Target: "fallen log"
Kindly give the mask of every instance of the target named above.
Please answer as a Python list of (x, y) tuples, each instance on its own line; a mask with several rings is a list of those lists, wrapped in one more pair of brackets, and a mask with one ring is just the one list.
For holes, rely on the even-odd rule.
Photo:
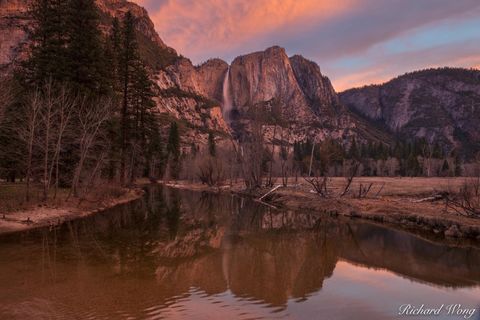
[(415, 203), (429, 202), (433, 202), (443, 200), (448, 198), (449, 194), (448, 192), (442, 192), (429, 197), (428, 197), (413, 201)]
[(265, 197), (274, 192), (281, 187), (282, 187), (282, 185), (278, 185), (276, 186), (269, 191), (258, 199), (261, 203)]

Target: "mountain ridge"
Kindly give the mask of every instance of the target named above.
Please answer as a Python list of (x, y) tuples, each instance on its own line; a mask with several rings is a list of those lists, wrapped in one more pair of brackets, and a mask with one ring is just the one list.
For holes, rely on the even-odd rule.
[(379, 85), (373, 85), (350, 89), (339, 93), (340, 101), (351, 110), (361, 115), (367, 120), (382, 124), (401, 139), (419, 139), (424, 138), (431, 143), (438, 142), (451, 151), (456, 148), (473, 153), (480, 151), (479, 141), (480, 137), (478, 126), (480, 119), (480, 71), (475, 69), (453, 68), (433, 68), (406, 73)]

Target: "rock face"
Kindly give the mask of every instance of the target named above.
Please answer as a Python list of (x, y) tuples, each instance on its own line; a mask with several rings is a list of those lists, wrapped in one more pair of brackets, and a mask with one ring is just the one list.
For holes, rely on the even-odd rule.
[(424, 138), (430, 141), (438, 141), (447, 149), (458, 147), (470, 153), (480, 150), (480, 132), (479, 128), (480, 118), (480, 71), (463, 69), (444, 68), (442, 69), (433, 69), (415, 72), (398, 77), (382, 85), (372, 86), (348, 90), (340, 94), (340, 99), (347, 107), (368, 119), (381, 124), (403, 139)]
[(143, 8), (132, 2), (124, 0), (96, 0), (97, 5), (101, 11), (111, 17), (115, 17), (120, 18), (129, 10), (136, 18), (136, 24), (135, 26), (138, 32), (139, 32), (151, 41), (160, 48), (168, 48), (166, 44), (162, 41), (155, 29), (154, 25), (149, 16), (147, 11)]
[(239, 57), (234, 60), (231, 67), (230, 74), (231, 87), (234, 106), (240, 110), (245, 110), (249, 107), (255, 106), (256, 104), (276, 99), (281, 105), (283, 115), (291, 119), (306, 121), (312, 121), (314, 117), (311, 109), (297, 81), (290, 61), (283, 48), (277, 47), (272, 47), (262, 52), (258, 52)]
[(349, 141), (351, 136), (357, 136), (361, 140), (382, 140), (385, 134), (377, 132), (363, 120), (353, 115), (343, 106), (339, 103), (339, 99), (328, 78), (321, 74), (319, 66), (315, 63), (297, 55), (289, 58), (283, 48), (277, 47), (272, 47), (262, 51), (238, 57), (232, 62), (230, 70), (231, 96), (237, 115), (233, 125), (237, 135), (241, 135), (248, 131), (249, 120), (252, 116), (252, 109), (256, 112), (263, 108), (271, 120), (267, 129), (267, 140), (278, 140), (280, 137), (273, 137), (274, 125), (282, 126), (282, 132), (286, 129), (289, 142), (301, 141), (307, 138), (314, 139), (318, 141), (330, 138), (344, 142)]
[(319, 66), (315, 62), (310, 61), (299, 55), (294, 55), (290, 60), (297, 81), (313, 111), (318, 115), (323, 115), (327, 114), (332, 116), (339, 107), (339, 99), (329, 79), (321, 74)]
[(184, 91), (199, 94), (218, 102), (222, 102), (222, 86), (225, 75), (228, 69), (228, 64), (220, 59), (213, 59), (206, 62), (199, 66), (194, 66), (191, 61), (185, 58), (180, 58), (176, 63), (168, 67), (164, 70), (160, 71), (159, 78), (163, 79), (159, 84), (161, 88), (165, 89), (174, 85)]
[(24, 0), (2, 0), (0, 3), (0, 71), (5, 70), (7, 66), (13, 61), (21, 57), (22, 47), (22, 43), (26, 40), (24, 28), (28, 23), (26, 16), (27, 6), (30, 1)]

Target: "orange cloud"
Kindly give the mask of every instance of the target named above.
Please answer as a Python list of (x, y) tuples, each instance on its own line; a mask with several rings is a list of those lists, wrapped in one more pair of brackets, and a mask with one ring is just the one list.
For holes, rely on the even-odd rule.
[(225, 52), (235, 48), (240, 48), (247, 42), (280, 29), (287, 33), (292, 32), (297, 28), (299, 24), (317, 23), (322, 20), (326, 20), (352, 6), (358, 0), (339, 0), (334, 2), (329, 0), (307, 0), (303, 1), (291, 0), (254, 0), (250, 1), (240, 0), (215, 0), (197, 1), (191, 0), (163, 1), (160, 5), (148, 0), (138, 0), (138, 4), (151, 8), (151, 16), (162, 39), (181, 53), (190, 57), (205, 56), (207, 52)]

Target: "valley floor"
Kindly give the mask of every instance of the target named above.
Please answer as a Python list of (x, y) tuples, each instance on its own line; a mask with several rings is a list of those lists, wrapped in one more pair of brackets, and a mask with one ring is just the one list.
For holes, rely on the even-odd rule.
[(139, 189), (124, 189), (118, 188), (97, 190), (89, 196), (82, 199), (71, 199), (67, 200), (67, 191), (60, 190), (58, 195), (57, 200), (51, 200), (46, 203), (36, 201), (37, 195), (34, 195), (33, 200), (28, 203), (24, 203), (23, 184), (6, 184), (4, 183), (0, 185), (0, 234), (10, 233), (19, 231), (23, 231), (40, 227), (51, 226), (100, 212), (106, 209), (138, 199), (143, 195), (143, 190)]
[[(419, 201), (440, 192), (457, 192), (465, 182), (465, 178), (404, 178), (363, 177), (355, 179), (351, 186), (351, 193), (358, 193), (360, 185), (365, 186), (372, 184), (371, 190), (366, 198), (358, 199), (351, 194), (343, 197), (337, 196), (342, 192), (345, 185), (345, 178), (331, 178), (329, 185), (329, 191), (333, 196), (322, 198), (312, 191), (310, 186), (301, 178), (289, 178), (289, 187), (282, 187), (263, 199), (264, 204), (277, 208), (295, 211), (299, 210), (332, 216), (340, 215), (355, 218), (360, 218), (397, 226), (415, 232), (422, 232), (426, 231), (435, 237), (448, 238), (452, 240), (458, 238), (467, 238), (476, 242), (480, 241), (480, 219), (462, 216), (446, 206), (444, 200), (434, 201)], [(210, 188), (200, 184), (184, 181), (173, 183), (167, 183), (168, 186), (189, 189), (239, 193), (243, 194), (243, 185), (240, 181), (218, 188)], [(269, 191), (269, 189), (263, 189), (248, 195), (258, 199)], [(277, 179), (277, 184), (281, 184), (281, 179)]]

